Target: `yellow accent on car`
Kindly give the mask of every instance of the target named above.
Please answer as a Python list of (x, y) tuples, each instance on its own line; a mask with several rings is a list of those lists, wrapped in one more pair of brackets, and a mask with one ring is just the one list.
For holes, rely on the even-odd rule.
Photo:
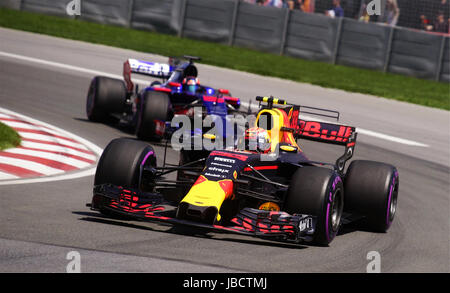
[(207, 139), (213, 140), (217, 138), (216, 137), (214, 134), (205, 133), (204, 135), (203, 133), (203, 137)]
[[(206, 179), (206, 180), (200, 183), (193, 185), (191, 189), (183, 199), (181, 203), (185, 202), (186, 203), (197, 206), (216, 207), (219, 212), (225, 199), (229, 196), (220, 185), (220, 181), (211, 181)], [(218, 212), (216, 219), (220, 221), (221, 217)], [(227, 180), (231, 181), (230, 179), (220, 180), (223, 181)]]
[[(272, 98), (272, 103), (275, 104), (286, 105), (286, 101), (278, 99), (279, 98)], [(271, 97), (263, 97), (263, 101), (262, 99), (263, 102), (268, 102)]]
[(267, 131), (269, 136), (270, 136), (271, 142), (271, 152), (275, 152), (277, 147), (280, 142), (282, 135), (281, 131), (280, 130), (284, 123), (284, 120), (282, 115), (276, 111), (277, 109), (271, 110), (273, 109), (262, 109), (258, 114), (255, 122), (255, 126), (256, 128), (260, 119), (261, 115), (266, 113), (270, 115), (271, 117), (272, 126), (271, 128), (267, 127)]
[(281, 148), (280, 149), (284, 151), (291, 152), (297, 151), (297, 148), (293, 146), (283, 145), (279, 147)]

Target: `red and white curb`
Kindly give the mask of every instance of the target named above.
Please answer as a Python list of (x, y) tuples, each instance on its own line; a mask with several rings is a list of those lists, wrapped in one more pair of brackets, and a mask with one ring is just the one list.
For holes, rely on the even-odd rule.
[(59, 128), (26, 116), (0, 107), (0, 122), (4, 123), (17, 131), (21, 137), (22, 142), (19, 147), (4, 150), (0, 152), (0, 185), (11, 184), (17, 184), (39, 182), (44, 182), (77, 178), (95, 174), (95, 170), (96, 164), (103, 150), (92, 143), (76, 135)]

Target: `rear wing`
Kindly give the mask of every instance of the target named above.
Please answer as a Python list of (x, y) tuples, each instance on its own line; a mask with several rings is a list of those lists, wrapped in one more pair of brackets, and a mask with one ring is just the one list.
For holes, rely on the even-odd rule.
[(297, 126), (294, 132), (294, 136), (296, 136), (301, 139), (305, 139), (327, 143), (340, 145), (347, 146), (355, 143), (356, 137), (355, 127), (325, 122), (313, 121), (308, 121), (299, 119)]
[(347, 161), (352, 158), (355, 149), (357, 133), (355, 127), (331, 123), (325, 122), (300, 120), (299, 118), (295, 128), (289, 127), (282, 127), (281, 131), (291, 131), (294, 135), (295, 139), (305, 139), (325, 143), (345, 146), (344, 154), (336, 160), (336, 167), (338, 172), (343, 173)]
[(152, 62), (143, 61), (135, 59), (128, 59), (124, 64), (123, 70), (123, 74), (125, 82), (126, 82), (128, 91), (132, 91), (134, 86), (131, 80), (131, 73), (134, 73), (153, 77), (167, 79), (170, 77), (174, 69), (174, 67), (169, 64)]

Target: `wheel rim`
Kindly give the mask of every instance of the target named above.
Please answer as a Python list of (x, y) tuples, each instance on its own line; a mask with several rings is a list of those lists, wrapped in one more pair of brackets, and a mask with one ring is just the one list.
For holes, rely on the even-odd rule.
[(397, 209), (398, 188), (398, 180), (395, 180), (397, 181), (393, 184), (392, 197), (390, 201), (389, 210), (389, 215), (388, 220), (389, 218), (388, 224), (392, 223), (393, 220)]
[(334, 193), (333, 198), (331, 209), (331, 227), (334, 232), (338, 230), (340, 223), (342, 212), (342, 201), (341, 194), (340, 190), (336, 190)]

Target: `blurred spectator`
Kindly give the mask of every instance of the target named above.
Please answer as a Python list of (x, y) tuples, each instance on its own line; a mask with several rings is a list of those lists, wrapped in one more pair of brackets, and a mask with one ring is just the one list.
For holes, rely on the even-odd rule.
[(268, 6), (274, 6), (272, 7), (282, 8), (283, 6), (283, 1), (281, 0), (270, 0)]
[(444, 14), (442, 11), (437, 17), (434, 23), (434, 24), (433, 28), (435, 32), (448, 33), (449, 33), (449, 29), (448, 27), (449, 23), (448, 19), (445, 19)]
[(425, 15), (421, 15), (420, 17), (421, 23), (421, 29), (428, 31), (431, 31), (433, 28), (433, 24), (432, 26), (431, 22)]
[(437, 14), (434, 26), (434, 31), (439, 32), (446, 33), (450, 33), (450, 6), (449, 1), (445, 0), (440, 0), (439, 4), (437, 6)]
[(450, 11), (449, 0), (429, 0), (420, 3), (419, 8), (420, 13), (421, 28), (428, 31), (434, 30), (434, 25), (437, 24), (438, 20), (440, 14), (443, 14), (445, 19), (449, 20), (449, 15)]
[(292, 10), (298, 10), (303, 11), (303, 0), (288, 0), (289, 9)]
[(303, 0), (303, 4), (302, 9), (303, 12), (313, 13), (315, 9), (314, 3), (315, 5), (315, 0)]
[(289, 8), (289, 4), (287, 3), (291, 0), (282, 0), (282, 8)]
[(391, 26), (396, 26), (397, 24), (400, 13), (400, 10), (397, 3), (397, 0), (387, 0), (386, 5), (386, 12), (385, 10), (386, 18), (386, 23)]
[(331, 18), (338, 17), (344, 17), (344, 9), (341, 7), (340, 0), (333, 0), (333, 9), (332, 9), (325, 11), (325, 14), (328, 16), (333, 17)]
[(363, 3), (362, 7), (361, 5), (361, 10), (360, 14), (359, 21), (362, 21), (368, 23), (370, 20), (370, 16), (367, 11), (367, 5)]
[(445, 0), (434, 0), (434, 2), (430, 2), (422, 3), (420, 8), (422, 13), (420, 16), (420, 21), (421, 23), (420, 28), (427, 31), (432, 31), (444, 33), (449, 33), (449, 28), (450, 20), (449, 15), (450, 11), (449, 1)]
[(450, 22), (450, 0), (380, 0), (382, 15), (368, 15), (367, 9), (367, 5), (375, 0), (238, 0), (245, 2), (263, 6), (271, 6), (279, 8), (287, 8), (291, 10), (313, 13), (317, 10), (318, 12), (322, 12), (331, 17), (346, 17), (356, 19), (365, 22), (384, 23), (391, 26), (400, 26), (421, 29), (428, 31), (443, 32), (448, 33)]
[(445, 0), (440, 0), (439, 4), (437, 5), (437, 9), (434, 10), (437, 11), (438, 11), (438, 17), (439, 15), (439, 14), (443, 14), (444, 19), (446, 19), (448, 20), (450, 16), (450, 8), (449, 1)]

